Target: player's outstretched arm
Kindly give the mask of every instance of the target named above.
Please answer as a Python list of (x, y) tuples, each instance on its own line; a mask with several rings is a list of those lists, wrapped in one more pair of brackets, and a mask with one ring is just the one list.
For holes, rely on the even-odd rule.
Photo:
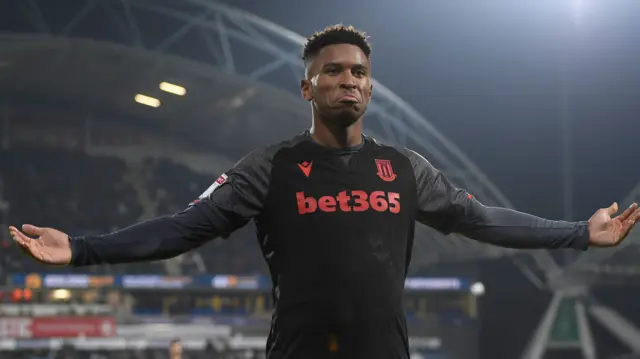
[(10, 233), (17, 244), (23, 248), (26, 253), (38, 261), (49, 265), (67, 265), (80, 266), (107, 263), (111, 264), (166, 259), (176, 256), (199, 246), (207, 241), (220, 235), (221, 230), (228, 226), (221, 220), (215, 222), (215, 216), (209, 217), (202, 207), (207, 205), (203, 202), (184, 211), (171, 216), (161, 217), (142, 222), (112, 233), (102, 235), (86, 237), (70, 237), (65, 233), (53, 228), (43, 228), (28, 224), (22, 226), (22, 232), (15, 227), (10, 227)]
[(15, 227), (10, 227), (10, 233), (16, 243), (22, 247), (28, 255), (45, 264), (82, 266), (106, 263), (110, 264), (160, 260), (176, 256), (198, 247), (214, 238), (227, 235), (246, 224), (250, 219), (258, 215), (262, 210), (263, 201), (268, 187), (267, 181), (270, 163), (261, 151), (256, 151), (243, 159), (232, 169), (223, 175), (202, 194), (200, 198), (183, 211), (170, 216), (161, 217), (142, 222), (112, 233), (97, 236), (79, 237), (70, 237), (66, 234), (53, 228), (41, 228), (31, 225), (25, 225), (22, 232)]
[(617, 205), (599, 211), (588, 221), (573, 222), (548, 220), (528, 214), (505, 208), (485, 206), (465, 191), (454, 187), (445, 176), (422, 157), (414, 152), (408, 150), (408, 155), (413, 165), (418, 187), (418, 207), (417, 220), (446, 234), (456, 232), (476, 240), (504, 247), (527, 249), (542, 249), (571, 248), (585, 250), (590, 246), (609, 246), (618, 244), (625, 238), (635, 223), (640, 220), (640, 211), (635, 204), (615, 218), (610, 217), (617, 211)]

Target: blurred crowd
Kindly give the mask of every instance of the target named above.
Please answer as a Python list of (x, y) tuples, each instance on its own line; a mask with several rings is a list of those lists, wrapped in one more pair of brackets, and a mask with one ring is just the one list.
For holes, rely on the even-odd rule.
[[(0, 151), (0, 166), (4, 169), (0, 174), (0, 223), (17, 225), (27, 223), (57, 228), (71, 235), (91, 235), (111, 232), (143, 220), (162, 215), (168, 215), (182, 210), (214, 181), (216, 176), (202, 173), (196, 173), (185, 166), (167, 159), (149, 158), (142, 161), (130, 162), (115, 157), (93, 156), (73, 149), (24, 147)], [(76, 272), (95, 272), (107, 270), (111, 273), (147, 273), (192, 274), (205, 273), (250, 274), (264, 273), (265, 267), (254, 233), (253, 225), (250, 224), (226, 240), (218, 239), (209, 243), (198, 250), (163, 263), (148, 263), (77, 269)], [(0, 267), (6, 273), (42, 272), (42, 267), (20, 253), (9, 237), (5, 228), (0, 238)], [(59, 271), (73, 271), (73, 268), (63, 268)]]

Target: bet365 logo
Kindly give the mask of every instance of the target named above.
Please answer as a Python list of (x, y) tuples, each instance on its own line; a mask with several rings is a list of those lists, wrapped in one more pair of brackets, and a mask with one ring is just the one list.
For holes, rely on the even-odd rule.
[(313, 197), (306, 197), (304, 192), (297, 192), (296, 196), (299, 214), (309, 214), (317, 211), (326, 212), (363, 212), (369, 210), (373, 210), (379, 212), (389, 212), (395, 214), (400, 213), (400, 194), (393, 192), (375, 191), (369, 194), (367, 192), (359, 190), (353, 190), (348, 194), (346, 190), (341, 192), (336, 196), (324, 196), (317, 199)]

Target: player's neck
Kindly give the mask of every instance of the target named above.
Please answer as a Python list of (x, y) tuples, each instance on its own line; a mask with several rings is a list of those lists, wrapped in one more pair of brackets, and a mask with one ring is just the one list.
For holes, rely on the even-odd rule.
[(362, 143), (362, 118), (347, 127), (341, 126), (333, 126), (327, 125), (327, 122), (321, 120), (315, 121), (314, 119), (310, 132), (311, 136), (315, 142), (325, 147), (334, 148), (345, 148), (354, 147)]

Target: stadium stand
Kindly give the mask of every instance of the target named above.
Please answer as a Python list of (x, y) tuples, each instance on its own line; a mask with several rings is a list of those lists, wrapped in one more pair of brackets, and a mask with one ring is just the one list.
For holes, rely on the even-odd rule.
[[(147, 158), (138, 165), (129, 165), (120, 159), (103, 156), (91, 156), (78, 150), (50, 148), (22, 147), (3, 151), (0, 155), (0, 164), (3, 168), (2, 203), (4, 223), (19, 224), (27, 220), (39, 225), (55, 227), (74, 235), (85, 235), (111, 232), (142, 220), (160, 215), (168, 215), (183, 209), (211, 184), (211, 176), (192, 172), (185, 166), (166, 159)], [(182, 267), (179, 272), (186, 274), (201, 272), (216, 272), (222, 269), (229, 274), (249, 274), (263, 271), (259, 252), (249, 226), (222, 246), (218, 242), (206, 247), (196, 254), (187, 254), (176, 260)], [(17, 249), (6, 237), (1, 244), (8, 250), (2, 252), (4, 270), (15, 272), (35, 272), (41, 269), (39, 265), (16, 253)], [(157, 271), (147, 265), (142, 266), (128, 265), (109, 270), (144, 273)], [(164, 265), (159, 268), (162, 273), (167, 271)], [(134, 171), (134, 167), (142, 167), (142, 171)], [(139, 193), (140, 188), (148, 193)]]

